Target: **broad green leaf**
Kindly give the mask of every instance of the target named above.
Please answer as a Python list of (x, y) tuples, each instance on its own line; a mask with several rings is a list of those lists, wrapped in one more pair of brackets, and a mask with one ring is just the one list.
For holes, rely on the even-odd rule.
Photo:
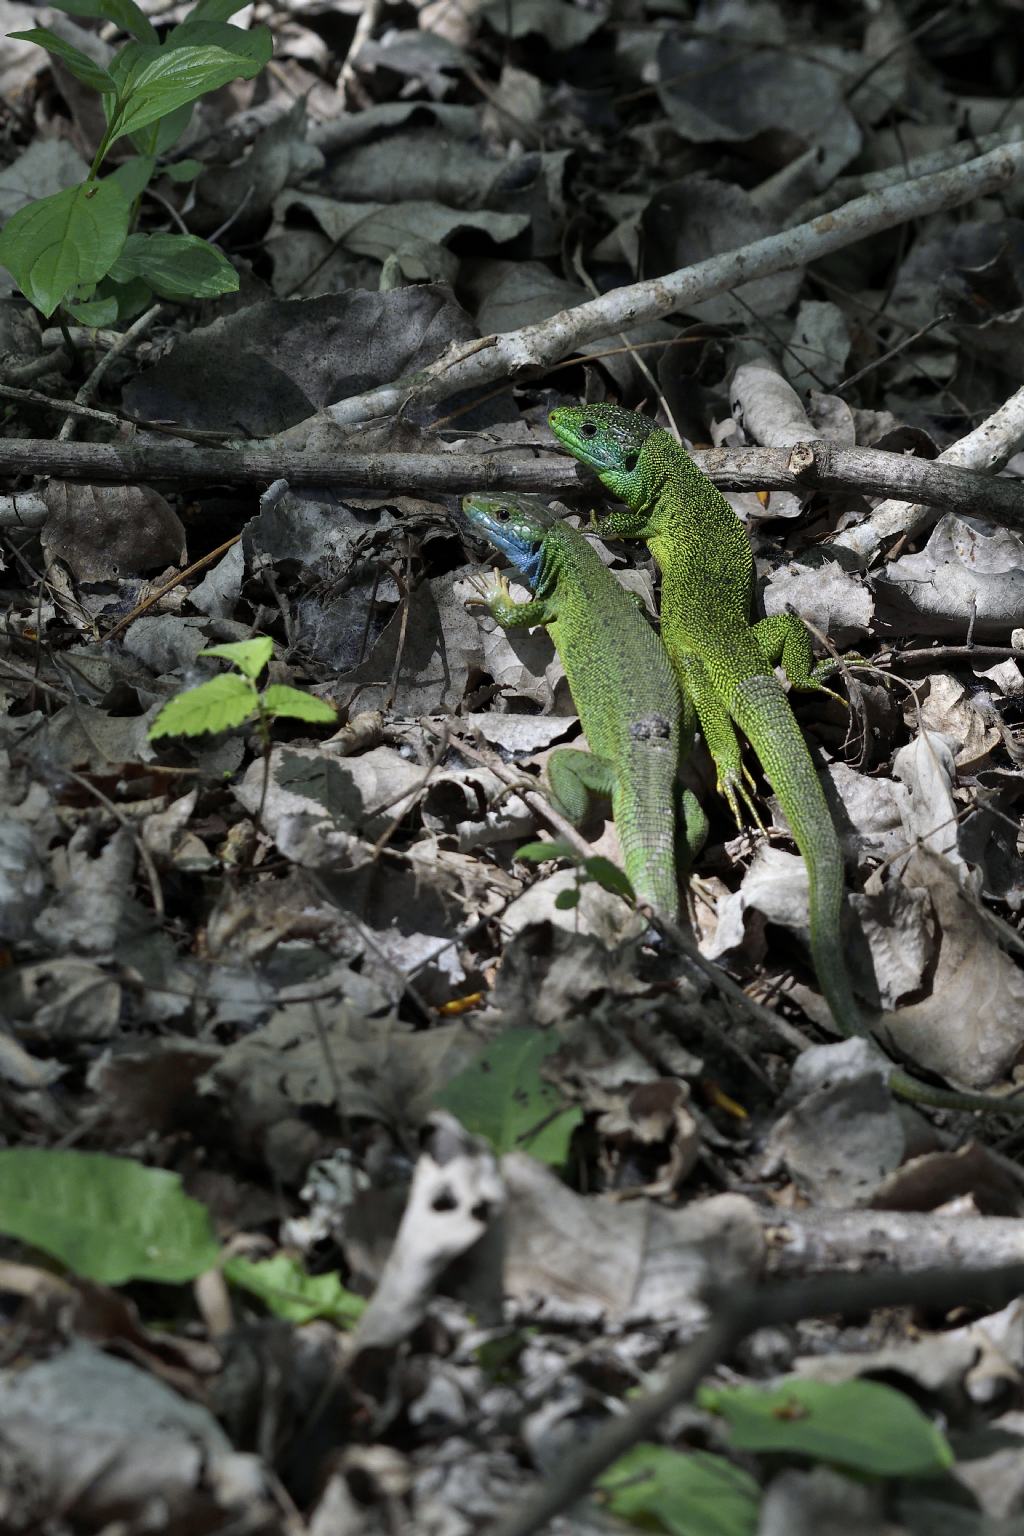
[(152, 302), (153, 294), (149, 286), (140, 279), (133, 280), (126, 284), (119, 284), (113, 281), (109, 273), (101, 282), (97, 291), (97, 298), (113, 298), (117, 305), (117, 317), (119, 321), (131, 320), (139, 314)]
[(636, 896), (631, 883), (623, 870), (611, 860), (601, 855), (593, 855), (582, 860), (582, 866), (588, 875), (606, 890), (635, 902)]
[(566, 1162), (571, 1135), (582, 1119), (581, 1109), (566, 1105), (555, 1088), (541, 1077), (540, 1070), (545, 1058), (561, 1046), (560, 1038), (546, 1031), (515, 1028), (500, 1034), (467, 1068), (450, 1080), (436, 1097), (437, 1104), (453, 1113), (469, 1131), (486, 1137), (499, 1155), (514, 1150), (524, 1150), (540, 1161), (557, 1166)]
[(160, 297), (173, 300), (216, 297), (239, 290), (239, 277), (233, 266), (218, 249), (196, 236), (166, 233), (148, 235), (138, 234), (129, 236), (110, 274), (116, 281), (125, 282), (141, 276)]
[(515, 857), (522, 861), (536, 863), (566, 858), (575, 862), (578, 858), (577, 850), (569, 843), (561, 840), (554, 840), (549, 842), (537, 841), (526, 844), (516, 850)]
[(190, 14), (190, 20), (204, 20), (225, 21), (244, 8), (248, 0), (199, 0)]
[(118, 1285), (134, 1279), (185, 1282), (215, 1265), (220, 1251), (205, 1206), (185, 1195), (178, 1175), (128, 1159), (78, 1151), (16, 1148), (0, 1151), (0, 1230), (57, 1258), (74, 1273), (102, 1284)]
[(886, 1385), (864, 1379), (832, 1384), (791, 1377), (771, 1389), (752, 1387), (701, 1389), (699, 1405), (726, 1418), (736, 1448), (749, 1451), (799, 1454), (878, 1477), (926, 1476), (951, 1467), (954, 1457), (947, 1440), (910, 1398)]
[(125, 241), (131, 205), (118, 184), (109, 178), (98, 182), (86, 182), (30, 204), (13, 214), (0, 233), (0, 263), (9, 269), (27, 299), (48, 318), (71, 290), (99, 281), (112, 266)]
[(247, 677), (253, 680), (257, 678), (269, 661), (273, 652), (273, 640), (263, 636), (258, 636), (248, 641), (221, 644), (201, 650), (198, 654), (222, 658), (231, 662)]
[(109, 296), (85, 302), (67, 302), (66, 309), (81, 324), (93, 327), (111, 326), (120, 317), (117, 299)]
[(195, 102), (189, 102), (175, 111), (159, 119), (137, 133), (130, 135), (131, 142), (140, 154), (149, 154), (158, 157), (166, 153), (180, 138), (190, 122), (195, 106)]
[(50, 0), (55, 7), (67, 13), (112, 21), (122, 29), (145, 43), (157, 43), (158, 37), (155, 28), (134, 0)]
[(238, 77), (253, 78), (261, 67), (255, 60), (212, 45), (140, 50), (122, 88), (122, 97), (112, 118), (109, 139), (111, 144), (124, 134), (136, 134), (140, 129)]
[[(116, 180), (129, 200), (133, 200), (140, 195), (152, 177), (155, 166), (155, 155), (139, 155), (125, 161), (110, 172), (110, 179)], [(126, 244), (130, 244), (134, 236), (129, 236)]]
[(161, 173), (174, 183), (185, 183), (194, 180), (205, 168), (203, 162), (195, 159), (185, 159), (178, 162), (162, 167)]
[(115, 81), (109, 73), (86, 54), (46, 28), (34, 28), (8, 34), (12, 38), (34, 42), (62, 61), (71, 73), (83, 83), (101, 93), (114, 93), (116, 89)]
[(162, 708), (147, 733), (150, 740), (169, 735), (196, 735), (228, 729), (239, 725), (256, 712), (257, 694), (251, 682), (236, 673), (226, 673), (192, 689), (176, 695)]
[(264, 708), (273, 716), (279, 718), (291, 718), (318, 723), (336, 723), (337, 711), (330, 702), (284, 685), (274, 684), (268, 686), (261, 695)]
[(282, 1253), (270, 1259), (254, 1262), (238, 1257), (228, 1259), (223, 1271), (231, 1283), (259, 1297), (273, 1314), (297, 1324), (303, 1324), (317, 1318), (325, 1318), (342, 1326), (351, 1326), (357, 1321), (366, 1305), (365, 1300), (346, 1289), (336, 1272), (315, 1276), (308, 1275), (298, 1261)]
[(559, 891), (554, 900), (554, 905), (557, 910), (572, 910), (580, 904), (580, 890), (578, 884)]
[(706, 1452), (681, 1453), (651, 1444), (639, 1444), (612, 1464), (598, 1484), (612, 1513), (635, 1526), (668, 1532), (675, 1536), (751, 1536), (757, 1530), (760, 1492), (755, 1479), (723, 1458)]
[(240, 57), (253, 60), (262, 68), (273, 55), (273, 37), (268, 27), (259, 25), (247, 30), (210, 19), (197, 18), (191, 16), (169, 33), (164, 44), (165, 48), (176, 48), (184, 46), (215, 46)]

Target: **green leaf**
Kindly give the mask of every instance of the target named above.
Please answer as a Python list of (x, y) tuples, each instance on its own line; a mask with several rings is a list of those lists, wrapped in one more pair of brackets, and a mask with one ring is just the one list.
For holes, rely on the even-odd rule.
[(567, 842), (562, 840), (537, 841), (526, 844), (516, 850), (515, 857), (525, 862), (538, 863), (566, 858), (574, 862), (578, 861), (579, 856), (575, 848)]
[(225, 21), (242, 9), (248, 0), (199, 0), (190, 14), (190, 20), (204, 20)]
[(8, 34), (12, 38), (29, 41), (37, 44), (62, 61), (68, 69), (78, 80), (101, 93), (107, 94), (116, 93), (116, 83), (110, 74), (83, 52), (67, 42), (47, 28), (34, 28)]
[(131, 142), (140, 154), (149, 154), (158, 157), (166, 153), (180, 138), (190, 122), (195, 106), (195, 102), (190, 102), (170, 113), (138, 132), (130, 135)]
[(499, 1155), (520, 1148), (543, 1162), (557, 1166), (565, 1163), (572, 1134), (583, 1118), (580, 1108), (565, 1105), (557, 1090), (541, 1077), (540, 1070), (545, 1058), (560, 1048), (561, 1039), (547, 1031), (516, 1028), (504, 1032), (488, 1045), (474, 1062), (448, 1082), (436, 1097), (437, 1104), (453, 1113), (469, 1131), (486, 1137)]
[(219, 657), (230, 661), (247, 677), (255, 681), (269, 661), (273, 652), (273, 640), (263, 636), (258, 636), (248, 641), (221, 644), (201, 650), (198, 655)]
[(0, 264), (6, 266), (29, 301), (48, 318), (71, 290), (99, 281), (112, 266), (126, 239), (131, 204), (116, 181), (109, 178), (98, 182), (86, 182), (30, 204), (13, 214), (0, 233)]
[(174, 183), (185, 183), (194, 180), (205, 168), (204, 163), (196, 159), (184, 159), (175, 163), (162, 167), (161, 173)]
[(49, 0), (55, 7), (70, 14), (109, 20), (144, 43), (158, 43), (158, 34), (146, 15), (133, 0)]
[(257, 705), (256, 691), (251, 682), (236, 673), (227, 673), (199, 686), (176, 695), (162, 708), (147, 733), (150, 740), (169, 735), (184, 735), (191, 736), (228, 729), (239, 725), (255, 713)]
[(0, 1230), (52, 1255), (77, 1274), (102, 1284), (118, 1285), (134, 1279), (185, 1282), (215, 1265), (220, 1251), (205, 1206), (185, 1195), (178, 1175), (128, 1159), (78, 1151), (16, 1148), (0, 1151)]
[(239, 286), (239, 275), (224, 255), (212, 245), (196, 236), (167, 233), (130, 235), (110, 275), (117, 281), (124, 282), (141, 276), (160, 297), (172, 300), (187, 298), (210, 298), (237, 291)]
[(773, 1451), (799, 1454), (878, 1477), (924, 1476), (948, 1469), (955, 1457), (945, 1437), (907, 1396), (879, 1382), (860, 1380), (832, 1384), (792, 1377), (772, 1388), (743, 1387), (731, 1389), (703, 1388), (698, 1397), (701, 1406), (726, 1418), (737, 1449), (759, 1452)]
[(621, 1519), (636, 1526), (669, 1532), (676, 1536), (755, 1536), (761, 1492), (752, 1477), (723, 1458), (702, 1451), (684, 1454), (651, 1444), (640, 1443), (612, 1464), (599, 1480), (608, 1508)]
[(112, 297), (105, 297), (86, 302), (69, 302), (66, 306), (69, 313), (81, 324), (97, 328), (111, 325), (119, 318), (118, 301)]
[(109, 138), (111, 144), (125, 134), (131, 134), (238, 77), (253, 78), (261, 67), (254, 59), (210, 45), (166, 48), (142, 48), (132, 55), (131, 67), (123, 84), (121, 98), (112, 117)]
[(630, 881), (623, 870), (611, 860), (601, 855), (592, 855), (582, 860), (582, 867), (590, 877), (605, 889), (613, 894), (623, 896), (632, 902), (636, 900), (635, 892)]
[(357, 1321), (366, 1305), (365, 1300), (346, 1289), (336, 1272), (315, 1276), (308, 1275), (298, 1261), (282, 1253), (270, 1259), (254, 1262), (238, 1257), (231, 1258), (224, 1266), (225, 1277), (233, 1284), (259, 1297), (273, 1314), (297, 1324), (303, 1324), (317, 1318), (325, 1318), (342, 1326), (351, 1326)]
[(97, 297), (109, 297), (115, 299), (117, 306), (117, 318), (121, 321), (130, 320), (140, 313), (149, 305), (153, 298), (152, 290), (140, 278), (125, 284), (114, 283), (109, 274), (101, 282), (97, 291)]
[[(127, 198), (132, 201), (142, 193), (152, 176), (155, 168), (155, 155), (139, 155), (126, 160), (110, 173), (110, 179), (116, 180)], [(127, 244), (137, 237), (129, 236)]]
[(264, 709), (275, 718), (287, 717), (317, 723), (336, 723), (337, 712), (334, 706), (329, 702), (285, 685), (274, 684), (267, 687), (261, 696)]
[(578, 884), (559, 891), (554, 899), (554, 905), (557, 910), (571, 910), (577, 907), (580, 901), (580, 890)]
[(273, 39), (269, 27), (258, 25), (246, 30), (214, 20), (191, 16), (168, 34), (164, 47), (171, 48), (186, 46), (216, 46), (239, 57), (252, 60), (262, 69), (273, 55)]

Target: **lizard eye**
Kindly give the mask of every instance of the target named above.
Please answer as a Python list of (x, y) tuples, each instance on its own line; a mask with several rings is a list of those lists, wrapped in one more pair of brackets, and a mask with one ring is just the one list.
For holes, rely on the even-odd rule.
[(508, 507), (503, 506), (495, 509), (495, 516), (498, 521), (503, 522), (509, 521), (510, 513)]
[(580, 435), (585, 438), (590, 439), (597, 435), (598, 429), (596, 423), (590, 420), (585, 420), (580, 427)]
[(624, 468), (627, 473), (632, 473), (637, 467), (639, 455), (634, 452), (627, 455), (624, 460)]

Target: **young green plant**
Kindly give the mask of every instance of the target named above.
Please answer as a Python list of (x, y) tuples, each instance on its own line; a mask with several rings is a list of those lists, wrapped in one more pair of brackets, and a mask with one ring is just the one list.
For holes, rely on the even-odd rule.
[[(85, 180), (50, 196), (34, 200), (11, 215), (0, 232), (0, 264), (9, 270), (25, 297), (47, 318), (60, 306), (78, 322), (91, 326), (111, 325), (140, 313), (155, 295), (168, 300), (216, 297), (238, 289), (238, 275), (223, 254), (206, 241), (189, 234), (133, 233), (143, 192), (163, 157), (186, 129), (196, 99), (239, 77), (254, 77), (271, 57), (273, 39), (265, 26), (245, 30), (228, 24), (227, 18), (242, 7), (236, 0), (199, 0), (186, 19), (162, 40), (134, 0), (52, 0), (57, 9), (113, 22), (130, 37), (105, 67), (45, 26), (9, 34), (39, 44), (80, 82), (101, 94), (106, 126)], [(101, 179), (99, 171), (114, 144), (127, 136), (137, 153)], [(201, 165), (183, 160), (165, 172), (177, 181), (196, 176)]]
[(336, 720), (336, 709), (329, 702), (283, 684), (270, 684), (260, 692), (255, 682), (273, 655), (273, 642), (264, 636), (247, 641), (222, 644), (201, 650), (198, 655), (219, 657), (230, 662), (236, 670), (222, 674), (174, 696), (163, 706), (147, 733), (150, 740), (176, 735), (193, 736), (234, 728), (254, 718), (262, 746), (264, 765), (263, 785), (256, 821), (261, 823), (269, 783), (271, 724), (275, 719), (290, 718), (317, 724), (330, 724)]

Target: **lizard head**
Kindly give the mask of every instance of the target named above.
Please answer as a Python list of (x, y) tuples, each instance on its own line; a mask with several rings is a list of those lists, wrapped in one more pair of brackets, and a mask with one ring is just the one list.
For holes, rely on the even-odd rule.
[(533, 585), (541, 564), (543, 543), (548, 531), (560, 521), (547, 507), (542, 498), (523, 495), (505, 496), (499, 494), (471, 493), (462, 498), (462, 511), (472, 528), (504, 554), (509, 561)]
[(628, 503), (635, 502), (638, 465), (642, 474), (641, 455), (644, 445), (651, 434), (659, 430), (655, 422), (644, 416), (607, 403), (555, 408), (547, 417), (552, 431), (577, 459), (595, 471), (602, 482), (612, 493)]

